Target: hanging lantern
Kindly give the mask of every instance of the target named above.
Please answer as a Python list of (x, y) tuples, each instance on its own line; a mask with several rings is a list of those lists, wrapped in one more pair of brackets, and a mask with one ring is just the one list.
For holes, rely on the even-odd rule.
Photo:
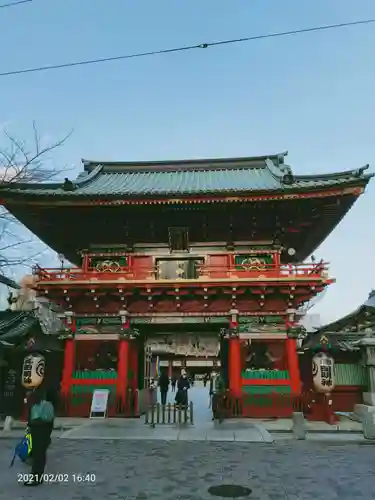
[(129, 313), (125, 310), (121, 310), (120, 309), (119, 314), (121, 321), (121, 330), (125, 330), (130, 328), (130, 322)]
[(332, 356), (324, 352), (320, 352), (313, 357), (312, 362), (312, 373), (314, 386), (317, 392), (324, 393), (331, 393), (335, 386), (334, 373), (334, 360)]
[(230, 328), (237, 328), (238, 326), (238, 312), (240, 312), (236, 309), (232, 309), (229, 311), (230, 317)]
[(37, 354), (30, 354), (24, 359), (22, 373), (22, 385), (26, 388), (35, 388), (39, 386), (43, 382), (45, 369), (45, 359), (43, 355)]

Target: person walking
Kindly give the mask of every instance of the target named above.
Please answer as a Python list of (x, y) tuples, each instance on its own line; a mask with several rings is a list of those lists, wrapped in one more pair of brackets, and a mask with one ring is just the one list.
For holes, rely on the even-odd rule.
[(169, 378), (166, 372), (162, 371), (159, 378), (158, 384), (160, 389), (161, 401), (162, 406), (166, 406), (167, 397), (169, 386)]
[[(59, 390), (52, 387), (46, 391), (46, 401), (50, 402), (52, 404), (55, 416), (56, 412), (60, 395)], [(54, 419), (49, 423), (47, 423), (49, 427), (49, 445), (51, 445), (52, 440), (51, 438), (52, 432), (54, 428)]]
[(31, 476), (28, 480), (24, 482), (24, 486), (36, 486), (43, 483), (43, 475), (45, 470), (47, 449), (50, 443), (50, 438), (52, 430), (54, 418), (54, 411), (53, 406), (50, 402), (46, 400), (46, 395), (43, 388), (39, 385), (32, 393), (30, 397), (30, 408), (28, 422), (28, 427), (30, 430), (32, 438), (32, 465)]
[(217, 419), (222, 420), (222, 410), (221, 405), (224, 403), (223, 398), (225, 390), (225, 385), (220, 373), (214, 371), (211, 375), (209, 392), (211, 399), (212, 417), (212, 421)]
[(189, 381), (188, 379), (186, 370), (182, 369), (181, 372), (181, 376), (178, 382), (177, 387), (177, 391), (175, 399), (177, 405), (183, 406), (187, 406), (188, 404), (188, 391), (190, 387)]

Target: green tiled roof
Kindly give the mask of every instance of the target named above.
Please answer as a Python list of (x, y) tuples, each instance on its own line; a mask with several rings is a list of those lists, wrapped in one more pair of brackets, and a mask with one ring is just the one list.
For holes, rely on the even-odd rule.
[(360, 169), (333, 174), (304, 176), (294, 176), (289, 166), (284, 165), (285, 154), (245, 158), (159, 162), (125, 163), (83, 161), (84, 170), (75, 181), (68, 181), (64, 183), (44, 184), (9, 184), (1, 186), (3, 194), (25, 194), (33, 196), (93, 197), (98, 196), (115, 196), (115, 197), (207, 194), (220, 193), (225, 194), (306, 190), (346, 185), (370, 180), (371, 175), (364, 175), (367, 166)]

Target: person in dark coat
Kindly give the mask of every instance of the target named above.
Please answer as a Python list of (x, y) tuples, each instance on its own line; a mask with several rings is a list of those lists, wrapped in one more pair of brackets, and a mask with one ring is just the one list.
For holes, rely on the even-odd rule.
[(175, 397), (176, 404), (183, 406), (187, 406), (188, 402), (188, 390), (190, 386), (186, 371), (182, 369), (180, 379), (178, 380), (176, 398)]
[(46, 461), (46, 455), (47, 449), (50, 443), (50, 438), (52, 430), (50, 422), (46, 422), (39, 420), (31, 420), (32, 407), (39, 404), (44, 400), (46, 400), (46, 393), (43, 387), (39, 386), (30, 394), (30, 399), (28, 425), (32, 438), (32, 465), (31, 478), (24, 483), (25, 486), (36, 486), (42, 484)]
[(223, 379), (220, 373), (214, 371), (211, 376), (210, 381), (209, 393), (211, 398), (211, 406), (213, 415), (211, 420), (215, 420), (217, 419), (222, 420), (222, 407), (225, 403), (224, 396), (225, 391), (225, 387)]
[(164, 407), (166, 404), (167, 397), (169, 386), (169, 378), (166, 372), (162, 371), (160, 375), (158, 383), (160, 390), (161, 399), (161, 403)]
[[(58, 389), (52, 387), (46, 391), (46, 400), (50, 402), (53, 406), (56, 415), (58, 405), (59, 393)], [(52, 432), (54, 428), (54, 420), (50, 423), (45, 424), (49, 426), (49, 446), (51, 443), (51, 438)]]

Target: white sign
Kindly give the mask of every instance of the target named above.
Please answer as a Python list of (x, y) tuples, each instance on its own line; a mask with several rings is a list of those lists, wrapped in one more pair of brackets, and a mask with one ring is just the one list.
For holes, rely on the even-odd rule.
[(93, 392), (91, 407), (90, 412), (90, 418), (106, 418), (109, 394), (109, 390), (105, 389), (98, 389)]

